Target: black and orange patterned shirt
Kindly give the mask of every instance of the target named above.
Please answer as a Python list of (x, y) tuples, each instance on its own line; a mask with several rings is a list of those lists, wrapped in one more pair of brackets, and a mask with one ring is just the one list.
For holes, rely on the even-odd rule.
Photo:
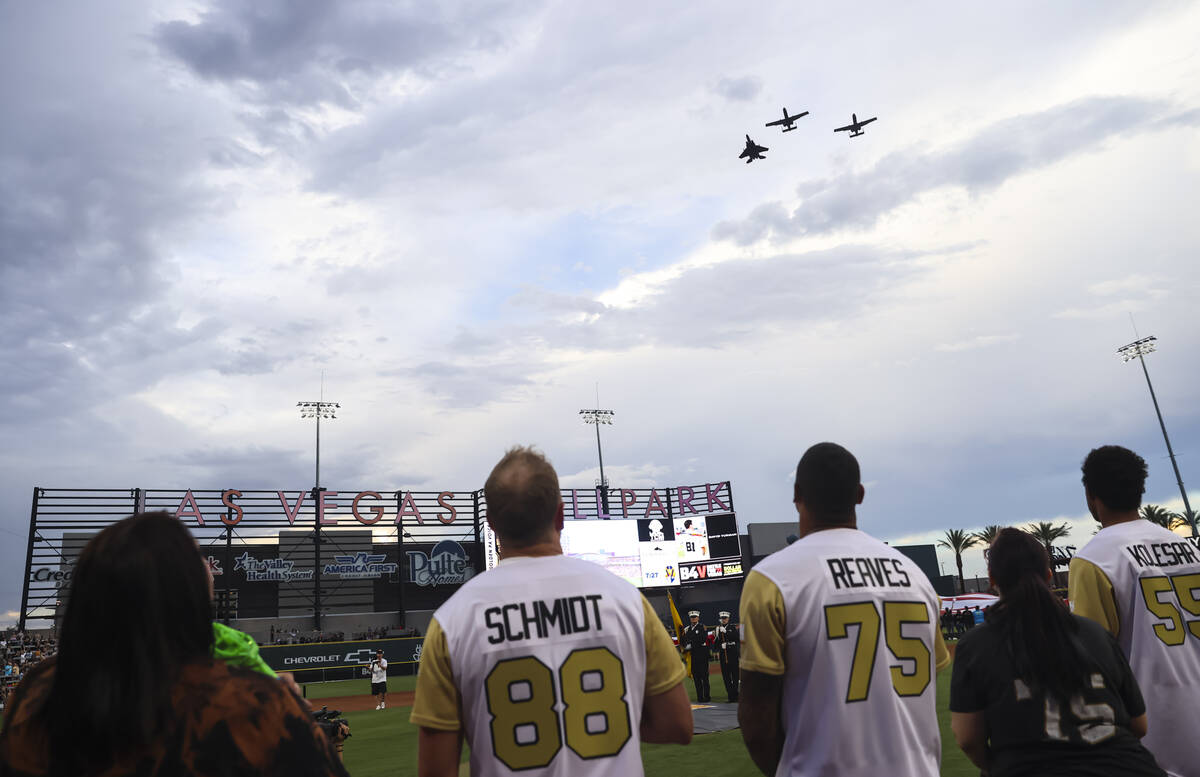
[[(347, 777), (346, 772), (323, 732), (314, 723), (304, 701), (276, 679), (217, 661), (202, 661), (187, 666), (172, 693), (174, 716), (157, 742), (148, 751), (127, 757), (95, 777), (175, 777), (207, 777), (241, 775), (310, 775), (314, 777)], [(53, 673), (52, 659), (30, 672), (9, 700), (0, 739), (0, 777), (44, 777), (50, 770), (49, 736), (34, 714), (50, 690)]]

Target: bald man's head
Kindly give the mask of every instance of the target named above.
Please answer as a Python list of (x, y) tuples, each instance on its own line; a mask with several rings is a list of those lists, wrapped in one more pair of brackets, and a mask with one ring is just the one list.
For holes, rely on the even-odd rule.
[(561, 499), (557, 474), (544, 455), (530, 447), (518, 446), (509, 450), (493, 469), (484, 486), (488, 519), (504, 546), (517, 547), (528, 545), (545, 538), (553, 528)]

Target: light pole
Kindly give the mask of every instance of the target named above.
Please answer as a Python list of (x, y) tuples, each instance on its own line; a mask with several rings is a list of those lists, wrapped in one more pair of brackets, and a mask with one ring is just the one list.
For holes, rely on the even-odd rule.
[(608, 483), (604, 475), (599, 425), (611, 425), (614, 411), (601, 409), (580, 409), (579, 414), (585, 423), (595, 426), (600, 473), (598, 485), (601, 490), (601, 498), (603, 509), (606, 515), (608, 510)]
[(320, 528), (321, 524), (320, 501), (321, 494), (320, 477), (320, 422), (322, 418), (334, 419), (341, 404), (323, 401), (323, 380), (322, 382), (321, 399), (315, 402), (309, 401), (297, 403), (302, 419), (316, 418), (316, 456), (314, 488), (312, 493), (314, 501), (314, 519), (315, 523), (314, 536), (314, 626), (319, 631), (321, 627), (321, 544)]
[(1154, 352), (1156, 348), (1156, 338), (1151, 335), (1120, 347), (1117, 352), (1124, 362), (1128, 362), (1136, 358), (1141, 364), (1164, 439), (1183, 502), (1185, 511), (1191, 522), (1192, 536), (1198, 537), (1197, 527), (1175, 457), (1144, 359), (1144, 355)]

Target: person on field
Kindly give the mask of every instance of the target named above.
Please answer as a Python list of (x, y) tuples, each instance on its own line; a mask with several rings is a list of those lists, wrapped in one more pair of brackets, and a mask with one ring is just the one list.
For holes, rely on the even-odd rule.
[(501, 540), (502, 555), (498, 566), (471, 579), (434, 613), (426, 633), (410, 721), (418, 727), (418, 771), (421, 777), (456, 777), (464, 737), (470, 746), (470, 771), (477, 777), (509, 775), (639, 777), (643, 772), (640, 743), (689, 743), (694, 732), (690, 704), (683, 686), (684, 670), (668, 633), (639, 589), (591, 562), (562, 555), (563, 507), (557, 474), (541, 453), (522, 446), (509, 451), (493, 469), (484, 486), (488, 524)]
[(1200, 553), (1187, 539), (1140, 517), (1139, 510), (1148, 472), (1145, 461), (1133, 451), (1113, 444), (1092, 450), (1081, 465), (1086, 504), (1101, 528), (1069, 563), (1068, 597), (1075, 613), (1099, 622), (1117, 640), (1145, 694), (1150, 730), (1143, 743), (1172, 777), (1200, 774), (1200, 737), (1181, 734), (1181, 727), (1191, 725), (1200, 697)]
[(900, 552), (857, 529), (856, 508), (865, 498), (858, 462), (848, 450), (831, 442), (809, 447), (797, 465), (793, 501), (799, 515), (800, 539), (758, 563), (746, 578), (739, 609), (743, 628), (738, 716), (743, 738), (754, 763), (767, 775), (789, 775), (938, 777), (941, 751), (933, 675), (950, 662), (938, 620), (938, 597), (919, 567)]
[(715, 643), (718, 653), (722, 675), (728, 703), (737, 703), (738, 697), (740, 642), (740, 633), (737, 625), (730, 622), (730, 612), (722, 611), (718, 614), (719, 624), (714, 631)]
[(711, 701), (709, 665), (710, 661), (709, 656), (708, 631), (705, 625), (700, 622), (700, 613), (696, 609), (688, 612), (689, 620), (689, 625), (685, 627), (682, 642), (682, 649), (691, 656), (691, 673), (698, 703), (707, 703)]
[(383, 655), (383, 649), (379, 648), (370, 664), (371, 682), (371, 692), (378, 700), (376, 710), (386, 709), (387, 677), (387, 662)]
[(0, 741), (0, 774), (39, 777), (46, 775), (103, 775), (107, 777), (184, 777), (219, 774), (342, 776), (346, 774), (330, 742), (316, 725), (305, 702), (261, 662), (252, 638), (212, 622), (212, 579), (192, 537), (180, 521), (160, 511), (135, 515), (103, 529), (88, 543), (77, 560), (61, 628), (58, 654), (30, 671), (7, 703)]
[(1057, 777), (1161, 777), (1165, 774), (1139, 740), (1147, 731), (1146, 705), (1130, 667), (1115, 640), (1098, 623), (1072, 614), (1050, 588), (1051, 571), (1045, 549), (1036, 538), (1018, 529), (1006, 528), (999, 532), (988, 554), (989, 576), (1001, 599), (987, 611), (985, 622), (964, 636), (957, 645), (950, 694), (951, 726), (958, 744), (971, 761), (992, 777), (1051, 774)]

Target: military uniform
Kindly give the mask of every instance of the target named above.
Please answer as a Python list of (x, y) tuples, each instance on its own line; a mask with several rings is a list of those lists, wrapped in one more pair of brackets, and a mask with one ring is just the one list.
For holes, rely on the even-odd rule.
[(730, 612), (723, 611), (719, 613), (720, 623), (715, 630), (715, 646), (717, 647), (723, 679), (729, 703), (737, 703), (738, 697), (740, 634), (737, 625), (729, 622)]
[[(692, 675), (695, 686), (697, 702), (711, 702), (709, 682), (709, 648), (707, 644), (707, 628), (701, 623), (697, 622), (684, 628), (683, 647), (691, 656)], [(699, 617), (699, 611), (689, 611), (689, 617)]]

